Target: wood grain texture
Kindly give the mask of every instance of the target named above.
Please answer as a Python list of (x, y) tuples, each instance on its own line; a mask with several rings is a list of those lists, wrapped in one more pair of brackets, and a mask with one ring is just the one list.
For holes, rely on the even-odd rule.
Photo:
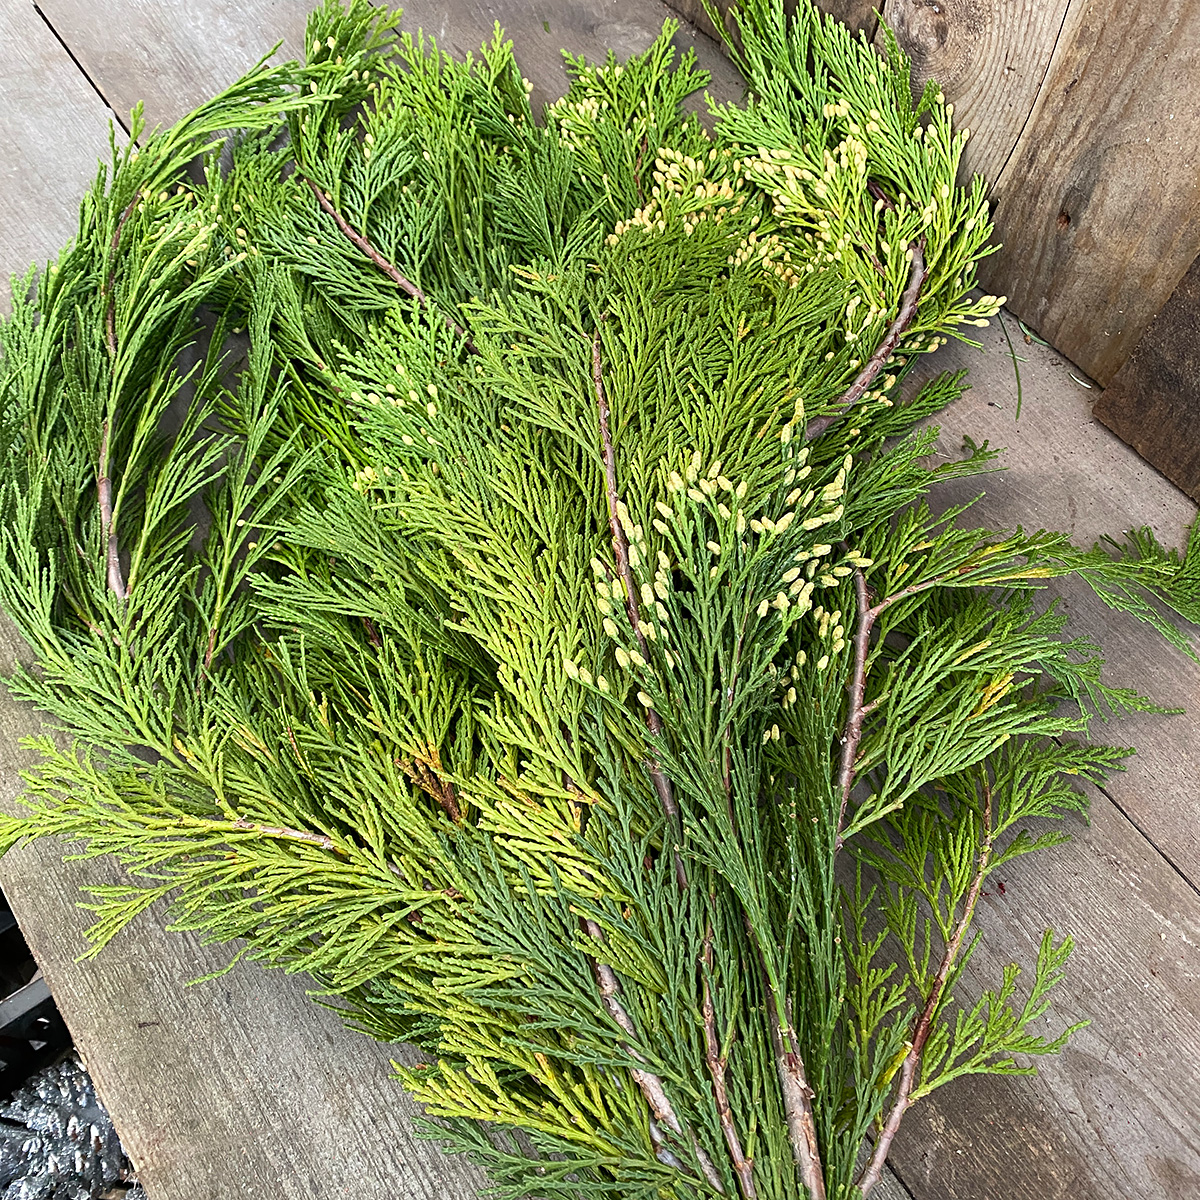
[(996, 224), (1006, 245), (982, 274), (989, 288), (1007, 293), (1013, 310), (1102, 383), (1108, 384), (1200, 251), (1200, 93), (1200, 0), (1166, 0), (1150, 6), (1138, 0), (1072, 0), (1044, 85), (1015, 150), (995, 185)]
[[(86, 0), (46, 0), (42, 7), (48, 19), (116, 110), (125, 113), (141, 98), (149, 123), (171, 123), (241, 75), (257, 59), (282, 39), (279, 58), (302, 57), (305, 19), (316, 0), (107, 0), (102, 6)], [(458, 56), (478, 51), (498, 20), (515, 44), (524, 74), (535, 83), (534, 103), (556, 99), (568, 86), (561, 51), (563, 47), (600, 59), (612, 48), (622, 58), (644, 48), (673, 14), (661, 0), (597, 0), (591, 3), (569, 0), (541, 3), (525, 0), (491, 3), (486, 0), (415, 0), (404, 5), (404, 27), (430, 32), (446, 50)], [(703, 65), (713, 74), (713, 89), (730, 96), (740, 93), (732, 67), (709, 40), (686, 26), (675, 38), (681, 52), (695, 46)]]
[(173, 124), (187, 112), (239, 78), (277, 42), (283, 42), (275, 61), (302, 57), (305, 22), (313, 4), (305, 0), (109, 0), (101, 5), (82, 0), (37, 0), (42, 13), (122, 120), (139, 100), (144, 101), (148, 127)]
[[(963, 180), (977, 172), (994, 181), (1014, 150), (1043, 82), (1070, 0), (897, 0), (885, 0), (883, 18), (912, 62), (914, 89), (917, 95), (929, 79), (936, 80), (955, 107), (956, 124), (972, 131), (963, 160)], [(876, 45), (883, 43), (882, 31), (876, 36)]]
[(1140, 341), (1131, 356), (1098, 399), (1093, 412), (1098, 418), (1194, 499), (1200, 500), (1200, 259), (1196, 260)]
[(0, 4), (0, 208), (0, 311), (7, 311), (11, 274), (54, 256), (76, 229), (79, 196), (95, 175), (97, 158), (104, 150), (110, 113), (29, 3)]

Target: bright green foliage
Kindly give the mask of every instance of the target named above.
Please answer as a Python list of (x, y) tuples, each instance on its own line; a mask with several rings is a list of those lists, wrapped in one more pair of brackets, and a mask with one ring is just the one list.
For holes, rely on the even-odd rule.
[[(975, 900), (993, 870), (1061, 838), (1047, 822), (1085, 807), (1070, 779), (1100, 782), (1127, 754), (1085, 740), (1092, 716), (1148, 707), (1138, 694), (1102, 683), (1097, 648), (1064, 635), (1064, 620), (1033, 589), (1074, 571), (1106, 600), (1188, 643), (1151, 601), (1200, 617), (1200, 552), (1167, 555), (1144, 530), (1127, 546), (1079, 550), (1058, 533), (980, 530), (925, 503), (940, 481), (993, 469), (986, 445), (934, 468), (929, 418), (961, 391), (958, 375), (908, 395), (900, 384), (911, 358), (997, 311), (998, 298), (969, 295), (990, 231), (981, 185), (954, 186), (962, 144), (934, 87), (912, 105), (906, 64), (893, 43), (886, 60), (805, 5), (787, 21), (777, 0), (747, 2), (741, 15), (748, 102), (714, 107), (714, 130), (680, 107), (706, 79), (664, 36), (630, 64), (570, 62), (571, 92), (539, 115), (501, 35), (461, 64), (360, 0), (311, 17), (308, 65), (258, 70), (172, 130), (118, 153), (84, 202), (78, 238), (46, 272), (28, 276), (0, 333), (3, 543), (0, 600), (38, 656), (11, 684), (77, 738), (67, 751), (43, 741), (24, 819), (0, 823), (0, 844), (54, 834), (124, 862), (131, 884), (94, 895), (96, 948), (160, 898), (177, 921), (268, 965), (312, 973), (367, 1033), (417, 1043), (431, 1061), (399, 1074), (450, 1144), (487, 1164), (502, 1196), (757, 1197), (852, 1196), (859, 1148), (895, 1107), (967, 1072), (1011, 1072), (1065, 1040), (1032, 1033), (1071, 948), (1047, 933), (1029, 985), (1012, 969), (978, 1000), (965, 978)], [(917, 308), (855, 403), (840, 400), (886, 337), (925, 263)], [(805, 1120), (814, 1128), (820, 1169), (795, 1144)], [(215, 131), (240, 129), (223, 164)]]

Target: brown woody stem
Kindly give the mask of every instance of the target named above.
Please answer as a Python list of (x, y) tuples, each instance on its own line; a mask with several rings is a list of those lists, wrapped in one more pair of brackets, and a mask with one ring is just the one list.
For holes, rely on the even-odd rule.
[(279, 826), (263, 825), (242, 817), (232, 820), (197, 818), (179, 818), (178, 825), (196, 825), (220, 831), (234, 830), (254, 833), (264, 837), (277, 838), (314, 845), (340, 854), (344, 853), (331, 838), (326, 835)]
[(924, 1048), (933, 1029), (933, 1024), (950, 973), (961, 949), (963, 940), (970, 925), (990, 859), (993, 842), (991, 823), (992, 797), (986, 774), (983, 781), (984, 802), (982, 811), (983, 843), (979, 853), (976, 871), (967, 893), (962, 914), (952, 933), (920, 1014), (914, 1027), (908, 1052), (901, 1067), (897, 1092), (882, 1131), (874, 1146), (872, 1154), (857, 1182), (864, 1199), (880, 1180), (889, 1150), (905, 1113), (912, 1102), (912, 1095)]
[(715, 1010), (709, 983), (713, 962), (711, 926), (706, 933), (703, 952), (704, 975), (703, 980), (702, 1012), (707, 1066), (712, 1080), (714, 1097), (722, 1130), (735, 1174), (744, 1200), (757, 1200), (757, 1192), (753, 1172), (753, 1162), (744, 1155), (728, 1098), (726, 1083), (727, 1060), (720, 1054), (720, 1040), (717, 1034)]
[(859, 621), (854, 643), (855, 661), (853, 673), (847, 686), (850, 698), (846, 729), (842, 739), (842, 754), (839, 772), (839, 786), (841, 790), (840, 808), (836, 831), (835, 852), (843, 846), (842, 834), (849, 797), (855, 780), (855, 762), (863, 731), (863, 721), (877, 707), (878, 701), (865, 704), (866, 667), (872, 629), (877, 618), (893, 604), (930, 589), (962, 573), (958, 570), (945, 572), (931, 579), (906, 587), (871, 606), (865, 579), (860, 568), (855, 570), (855, 584), (859, 613)]
[[(641, 1068), (631, 1066), (630, 1074), (643, 1096), (652, 1115), (651, 1134), (659, 1160), (673, 1166), (683, 1165), (663, 1146), (661, 1127), (680, 1137), (684, 1136), (684, 1129), (667, 1095), (660, 1077)], [(612, 967), (598, 960), (593, 960), (593, 969), (604, 1007), (611, 1017), (630, 1038), (637, 1038), (636, 1030), (620, 999), (621, 987)], [(712, 1161), (692, 1135), (691, 1140), (693, 1150), (705, 1180), (714, 1191), (724, 1195), (723, 1182)], [(586, 933), (596, 942), (604, 942), (603, 933), (596, 921), (585, 918), (582, 922)], [(632, 1046), (625, 1044), (623, 1048), (637, 1061), (644, 1062), (643, 1058)]]
[(872, 180), (868, 180), (867, 185), (867, 190), (872, 197), (877, 200), (882, 200), (885, 208), (890, 211), (894, 211), (896, 206), (894, 202), (879, 184)]
[(924, 258), (924, 238), (913, 247), (913, 256), (908, 284), (902, 296), (898, 314), (874, 353), (830, 412), (808, 422), (805, 432), (806, 440), (811, 442), (822, 435), (865, 395), (892, 355), (917, 313), (921, 290), (928, 273)]
[[(101, 515), (102, 533), (106, 546), (107, 581), (110, 588), (119, 599), (127, 599), (129, 594), (121, 569), (119, 545), (113, 523), (112, 487), (108, 472), (110, 419), (103, 422), (97, 477), (97, 497)], [(110, 244), (110, 268), (102, 291), (107, 300), (105, 315), (105, 339), (110, 358), (115, 360), (118, 348), (115, 327), (115, 292), (116, 258), (123, 229), (142, 198), (140, 192), (135, 192), (117, 222)]]
[(218, 627), (214, 624), (209, 630), (205, 652), (202, 667), (202, 672), (206, 674), (210, 666), (215, 653), (217, 634), (218, 636)]
[(772, 1044), (782, 1091), (789, 1138), (794, 1158), (810, 1200), (826, 1200), (826, 1189), (811, 1101), (814, 1094), (808, 1083), (804, 1065), (790, 1020), (785, 1025), (781, 1022), (777, 998), (763, 969), (768, 992), (766, 1005)]
[[(643, 660), (649, 661), (650, 656), (646, 639), (642, 632), (638, 591), (630, 563), (628, 538), (619, 512), (623, 507), (618, 494), (615, 450), (610, 427), (610, 411), (603, 380), (600, 328), (596, 327), (592, 343), (592, 369), (604, 463), (606, 496), (615, 565), (626, 595), (626, 613)], [(675, 801), (672, 784), (657, 762), (651, 757), (648, 768), (663, 811), (673, 823), (678, 820), (679, 810)], [(653, 708), (648, 706), (645, 711), (646, 725), (653, 738), (659, 738), (663, 728), (661, 718)], [(681, 856), (677, 852), (674, 857), (677, 882), (682, 890), (689, 885)]]
[[(423, 307), (431, 307), (426, 294), (405, 276), (370, 243), (365, 236), (353, 228), (345, 219), (322, 189), (301, 173), (300, 177), (312, 192), (322, 210), (332, 217), (341, 232), (354, 245), (383, 273)], [(446, 322), (463, 340), (468, 352), (479, 353), (466, 329), (451, 317), (445, 316)]]

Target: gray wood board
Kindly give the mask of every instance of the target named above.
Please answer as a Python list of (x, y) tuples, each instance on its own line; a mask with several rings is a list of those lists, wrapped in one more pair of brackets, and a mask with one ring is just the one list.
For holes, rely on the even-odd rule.
[(104, 153), (110, 113), (29, 2), (0, 4), (0, 98), (0, 200), (5, 218), (0, 224), (0, 311), (7, 311), (11, 275), (54, 256), (76, 228), (80, 195), (96, 173), (97, 158)]
[(1096, 402), (1094, 415), (1191, 496), (1200, 500), (1200, 259), (1198, 257), (1126, 362)]
[[(989, 897), (977, 970), (985, 981), (999, 961), (1030, 958), (1044, 922), (1078, 935), (1080, 947), (1057, 1017), (1091, 1016), (1094, 1025), (1039, 1077), (950, 1088), (915, 1109), (894, 1154), (912, 1194), (925, 1198), (1005, 1195), (1181, 1197), (1196, 1177), (1196, 895), (1120, 809), (1124, 809), (1180, 869), (1198, 878), (1194, 800), (1185, 781), (1197, 778), (1194, 718), (1143, 718), (1115, 726), (1113, 739), (1139, 741), (1143, 753), (1097, 804), (1094, 823), (1074, 844), (1033, 861), (1028, 879), (1014, 868), (1003, 902)], [(185, 990), (182, 983), (219, 965), (224, 956), (146, 919), (95, 962), (75, 964), (85, 917), (71, 910), (80, 884), (112, 877), (99, 862), (57, 866), (49, 846), (16, 854), (0, 872), (52, 985), (156, 1200), (188, 1196), (470, 1196), (479, 1180), (459, 1163), (440, 1163), (409, 1139), (406, 1099), (385, 1077), (387, 1052), (341, 1029), (335, 1018), (306, 999), (304, 981), (241, 966), (222, 980)], [(990, 478), (980, 521), (1066, 527), (1083, 539), (1145, 521), (1176, 542), (1195, 508), (1088, 417), (1086, 393), (1052, 352), (1022, 345), (1027, 408), (1017, 426), (1011, 370), (993, 328), (987, 357), (969, 356), (976, 387), (943, 418), (943, 450), (957, 455), (963, 433), (1014, 447), (1010, 471)], [(119, 112), (145, 93), (151, 120), (169, 120), (231, 79), (286, 29), (301, 29), (305, 4), (111, 4), (99, 16), (90, 5), (49, 0), (46, 15)], [(479, 44), (497, 15), (515, 37), (526, 73), (549, 95), (562, 87), (559, 44), (596, 54), (608, 43), (625, 53), (647, 43), (665, 14), (660, 5), (614, 0), (588, 5), (557, 3), (549, 12), (526, 5), (409, 5), (409, 21), (439, 34), (447, 48), (460, 53)], [(1086, 632), (1105, 633), (1114, 677), (1136, 681), (1164, 701), (1197, 700), (1197, 669), (1073, 591), (1071, 606)], [(18, 790), (16, 739), (35, 727), (31, 714), (8, 701), (0, 773), (8, 797)], [(73, 213), (79, 183), (67, 179), (45, 211), (49, 246), (71, 230), (53, 225), (54, 211)], [(115, 76), (81, 39), (94, 46), (137, 45)], [(4, 266), (19, 269), (31, 255), (28, 238), (0, 243)], [(711, 46), (703, 47), (719, 91), (737, 87)], [(244, 57), (223, 57), (223, 38), (245, 49)], [(0, 125), (24, 119), (6, 104)], [(968, 353), (956, 348), (937, 363), (956, 362)], [(101, 130), (86, 153), (103, 150)], [(58, 150), (52, 126), (42, 136)]]
[[(240, 76), (254, 61), (282, 39), (281, 57), (302, 57), (305, 20), (314, 0), (109, 0), (101, 6), (81, 0), (44, 0), (40, 8), (115, 110), (125, 115), (139, 99), (144, 101), (148, 123), (170, 123)], [(535, 83), (534, 104), (560, 96), (568, 84), (560, 53), (563, 47), (597, 60), (613, 49), (621, 58), (642, 50), (673, 14), (661, 0), (548, 0), (544, 1), (416, 0), (404, 5), (404, 27), (432, 34), (443, 48), (459, 57), (478, 50), (498, 21), (515, 44), (524, 74)], [(713, 89), (729, 97), (741, 87), (732, 68), (709, 39), (686, 25), (675, 40), (682, 51), (695, 46), (703, 65), (713, 74)]]
[(1044, 81), (1012, 154), (994, 184), (995, 220), (1007, 243), (980, 274), (987, 288), (1008, 293), (1015, 311), (1105, 384), (1109, 383), (1200, 251), (1200, 95), (1193, 83), (1200, 68), (1200, 0), (1071, 0)]

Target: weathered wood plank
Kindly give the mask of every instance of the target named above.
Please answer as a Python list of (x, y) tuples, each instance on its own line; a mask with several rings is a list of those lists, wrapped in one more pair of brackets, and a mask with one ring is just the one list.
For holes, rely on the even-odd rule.
[(1200, 0), (1167, 0), (1151, 6), (1136, 0), (1072, 0), (1046, 79), (1016, 149), (995, 185), (997, 224), (1006, 245), (982, 273), (988, 287), (1008, 293), (1011, 308), (1102, 383), (1108, 383), (1200, 252), (1200, 90), (1193, 85), (1200, 71)]
[(907, 1116), (891, 1156), (901, 1178), (919, 1200), (996, 1200), (999, 1196), (1059, 1200), (1095, 1200), (1118, 1197), (1141, 1200), (1179, 1200), (1200, 1194), (1200, 1136), (1194, 1099), (1200, 1094), (1200, 915), (1194, 891), (1170, 869), (1107, 799), (1095, 795), (1091, 828), (1072, 827), (1073, 844), (1017, 862), (989, 887), (980, 904), (984, 936), (970, 965), (963, 998), (997, 986), (1006, 962), (1032, 963), (1043, 929), (1050, 927), (1077, 940), (1065, 983), (1057, 990), (1051, 1012), (1035, 1031), (1047, 1035), (1079, 1020), (1092, 1020), (1058, 1057), (1041, 1060), (1037, 1079), (989, 1078), (956, 1081), (917, 1104)]
[(97, 158), (104, 150), (110, 113), (29, 3), (0, 5), (0, 147), (0, 205), (5, 217), (0, 223), (0, 310), (6, 310), (10, 293), (9, 275), (56, 254), (76, 228), (79, 196), (95, 174)]
[[(149, 123), (171, 123), (240, 75), (282, 38), (280, 57), (302, 57), (304, 23), (316, 0), (208, 0), (201, 4), (176, 0), (112, 0), (101, 7), (83, 0), (46, 0), (42, 7), (48, 19), (117, 111), (126, 112), (141, 98)], [(662, 1), (610, 0), (601, 4), (562, 0), (546, 5), (527, 0), (491, 3), (486, 0), (457, 0), (453, 4), (416, 0), (405, 5), (404, 26), (432, 33), (446, 50), (459, 56), (477, 51), (499, 22), (516, 45), (525, 75), (537, 84), (534, 102), (556, 98), (567, 86), (561, 49), (600, 58), (611, 48), (622, 57), (642, 49), (672, 13)], [(736, 94), (736, 74), (710, 41), (685, 26), (675, 40), (682, 51), (695, 46), (717, 89), (727, 96)]]
[[(1043, 82), (1070, 0), (942, 0), (932, 4), (924, 0), (885, 0), (882, 17), (912, 61), (915, 88), (919, 91), (930, 78), (936, 80), (955, 109), (956, 123), (972, 131), (963, 160), (964, 180), (977, 171), (990, 181), (995, 180), (1013, 152)], [(876, 36), (876, 45), (882, 44), (882, 31)]]
[(144, 101), (148, 126), (169, 125), (234, 81), (277, 42), (283, 42), (277, 60), (302, 57), (305, 22), (313, 5), (305, 0), (207, 0), (203, 3), (123, 0), (98, 5), (82, 0), (38, 0), (41, 11), (116, 112), (125, 118), (138, 100)]
[(1094, 412), (1097, 417), (1194, 499), (1200, 500), (1200, 259), (1196, 260), (1140, 341), (1131, 356), (1097, 400)]

